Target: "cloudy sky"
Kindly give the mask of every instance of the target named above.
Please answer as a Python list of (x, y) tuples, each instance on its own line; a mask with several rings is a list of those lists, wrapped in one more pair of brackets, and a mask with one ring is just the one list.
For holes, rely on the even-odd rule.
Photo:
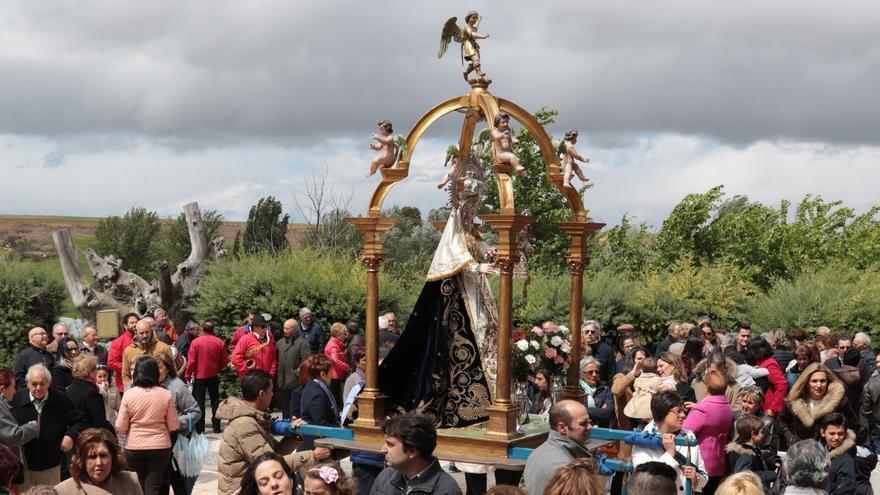
[[(559, 136), (567, 127), (581, 130), (580, 150), (594, 159), (587, 171), (596, 184), (585, 200), (596, 219), (615, 224), (624, 212), (656, 225), (683, 195), (724, 183), (728, 195), (741, 194), (771, 204), (813, 193), (843, 201), (861, 211), (879, 202), (875, 191), (880, 183), (880, 4), (873, 2), (776, 1), (552, 2), (270, 1), (248, 2), (83, 0), (4, 2), (0, 7), (0, 175), (6, 191), (0, 198), (0, 214), (119, 215), (132, 206), (143, 206), (171, 216), (192, 199), (233, 219), (246, 219), (248, 207), (264, 195), (276, 195), (294, 215), (293, 199), (307, 178), (327, 167), (335, 189), (353, 193), (351, 211), (362, 214), (378, 178), (363, 179), (373, 153), (367, 148), (377, 120), (391, 119), (402, 134), (434, 103), (466, 92), (455, 45), (443, 60), (435, 58), (443, 20), (475, 8), (485, 17), (480, 29), (492, 37), (481, 44), (485, 70), (494, 80), (491, 91), (532, 111), (545, 105), (561, 112), (550, 132)], [(443, 205), (446, 197), (433, 186), (443, 174), (443, 150), (457, 138), (458, 117), (449, 117), (427, 133), (413, 158), (410, 177), (393, 191), (386, 202), (430, 208)]]

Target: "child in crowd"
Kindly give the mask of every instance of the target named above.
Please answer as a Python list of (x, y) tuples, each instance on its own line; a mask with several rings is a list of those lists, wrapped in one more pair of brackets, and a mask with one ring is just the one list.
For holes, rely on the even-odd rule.
[(761, 378), (767, 377), (769, 374), (769, 370), (762, 368), (758, 368), (747, 363), (746, 358), (742, 353), (729, 353), (727, 357), (731, 359), (737, 364), (736, 373), (736, 380), (742, 388), (747, 388), (754, 387), (756, 384), (755, 380)]
[(332, 462), (317, 465), (307, 469), (303, 473), (303, 487), (305, 493), (319, 493), (329, 495), (352, 495), (356, 492), (354, 481), (347, 476), (338, 463)]
[(761, 481), (765, 490), (769, 492), (772, 483), (776, 481), (778, 465), (768, 463), (760, 448), (764, 441), (764, 422), (756, 416), (750, 414), (741, 416), (735, 423), (735, 429), (737, 433), (737, 440), (729, 443), (726, 448), (727, 456), (727, 473), (732, 474), (747, 471), (753, 471)]
[(844, 495), (853, 495), (856, 491), (855, 456), (856, 456), (855, 433), (847, 430), (845, 417), (839, 413), (831, 413), (820, 419), (820, 441), (828, 451), (828, 456), (831, 462), (827, 488), (828, 493)]
[(110, 369), (103, 365), (97, 365), (96, 384), (100, 393), (102, 396), (105, 409), (106, 418), (111, 424), (115, 424), (116, 418), (119, 410), (121, 398), (115, 386), (112, 385), (112, 373)]
[(674, 383), (666, 381), (657, 374), (657, 362), (655, 358), (651, 357), (646, 357), (641, 363), (640, 367), (641, 373), (635, 380), (633, 385), (634, 390), (632, 399), (627, 404), (624, 409), (624, 414), (632, 419), (651, 420), (652, 416), (650, 406), (651, 400), (654, 395), (661, 392), (668, 391), (675, 392), (676, 388)]

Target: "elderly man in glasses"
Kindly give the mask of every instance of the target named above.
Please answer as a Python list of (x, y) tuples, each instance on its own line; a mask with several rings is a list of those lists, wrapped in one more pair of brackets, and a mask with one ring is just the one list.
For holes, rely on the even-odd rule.
[(16, 358), (13, 368), (15, 376), (16, 390), (20, 390), (26, 388), (26, 375), (29, 367), (39, 364), (50, 370), (54, 363), (54, 359), (51, 353), (47, 351), (48, 339), (48, 334), (45, 329), (38, 327), (34, 327), (28, 333), (28, 346), (20, 352)]
[[(598, 362), (599, 368), (599, 378), (602, 384), (609, 384), (615, 363), (614, 358), (614, 349), (608, 344), (601, 339), (601, 324), (596, 320), (587, 320), (581, 328), (582, 334), (582, 341), (585, 355), (589, 354)], [(590, 353), (586, 352), (589, 346)]]

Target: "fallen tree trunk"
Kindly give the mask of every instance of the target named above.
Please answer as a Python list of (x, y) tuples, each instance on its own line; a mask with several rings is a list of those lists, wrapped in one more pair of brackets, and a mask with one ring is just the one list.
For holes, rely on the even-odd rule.
[[(160, 307), (166, 310), (177, 328), (182, 329), (186, 321), (190, 316), (187, 310), (188, 304), (198, 293), (200, 279), (207, 273), (207, 264), (212, 257), (218, 258), (220, 253), (210, 253), (198, 204), (194, 202), (183, 207), (192, 246), (190, 256), (178, 266), (176, 271), (172, 276), (166, 261), (156, 263), (156, 278), (150, 283), (135, 274), (122, 269), (123, 261), (111, 255), (101, 257), (93, 249), (85, 249), (84, 252), (91, 272), (101, 290), (95, 290), (80, 270), (79, 259), (69, 231), (65, 229), (53, 231), (53, 238), (63, 273), (66, 287), (76, 308), (91, 323), (95, 323), (98, 310), (116, 309), (122, 313), (132, 312), (141, 316), (150, 315)], [(223, 246), (221, 242), (213, 242), (214, 246)]]

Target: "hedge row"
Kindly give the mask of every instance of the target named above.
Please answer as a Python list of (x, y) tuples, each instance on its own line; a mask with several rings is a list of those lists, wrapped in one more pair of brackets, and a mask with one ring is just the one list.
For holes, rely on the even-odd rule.
[(27, 333), (33, 326), (42, 326), (49, 330), (59, 314), (66, 295), (60, 271), (57, 267), (41, 263), (0, 261), (0, 367), (11, 367), (17, 354), (27, 343)]

